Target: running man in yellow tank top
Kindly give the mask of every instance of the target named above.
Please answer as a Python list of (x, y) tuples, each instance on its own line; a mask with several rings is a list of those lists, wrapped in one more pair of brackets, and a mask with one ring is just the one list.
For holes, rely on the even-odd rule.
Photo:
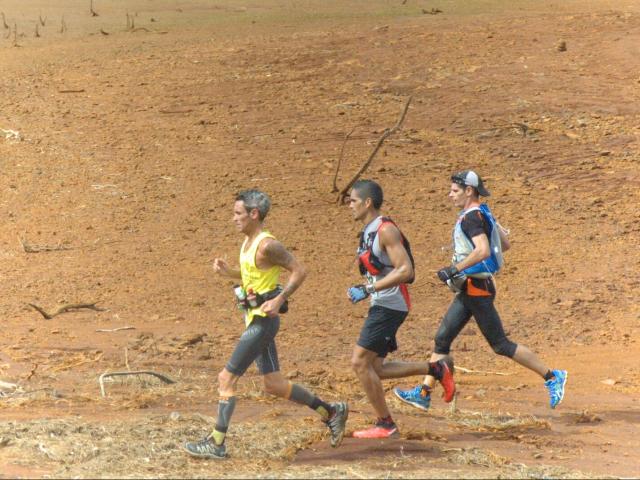
[[(227, 364), (219, 374), (219, 395), (218, 416), (214, 430), (201, 441), (187, 442), (184, 447), (189, 454), (198, 457), (219, 459), (226, 457), (225, 437), (236, 402), (235, 390), (238, 381), (254, 360), (263, 379), (266, 392), (307, 406), (316, 411), (330, 430), (332, 447), (339, 446), (343, 438), (349, 409), (345, 402), (327, 403), (300, 385), (289, 382), (280, 372), (275, 339), (280, 323), (279, 312), (283, 312), (287, 300), (303, 282), (307, 271), (283, 245), (264, 229), (263, 223), (271, 204), (269, 197), (259, 190), (246, 190), (237, 195), (234, 207), (233, 220), (237, 228), (245, 237), (240, 253), (240, 269), (232, 269), (223, 259), (215, 258), (213, 266), (214, 271), (223, 276), (241, 281), (243, 290), (248, 296), (240, 302), (243, 307), (246, 327)], [(280, 289), (278, 283), (281, 269), (291, 272), (285, 288)]]

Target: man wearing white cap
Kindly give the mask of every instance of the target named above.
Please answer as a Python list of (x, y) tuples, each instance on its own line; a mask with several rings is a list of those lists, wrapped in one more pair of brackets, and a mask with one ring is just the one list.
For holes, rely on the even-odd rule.
[[(508, 357), (527, 368), (537, 373), (543, 378), (550, 397), (550, 405), (553, 409), (562, 401), (568, 372), (561, 370), (550, 370), (528, 347), (512, 342), (505, 334), (500, 317), (494, 305), (496, 290), (493, 276), (503, 264), (502, 253), (510, 247), (506, 231), (497, 222), (486, 204), (481, 204), (479, 196), (490, 196), (479, 175), (475, 171), (467, 170), (453, 175), (449, 196), (454, 206), (462, 209), (458, 216), (453, 232), (453, 244), (454, 252), (451, 265), (443, 268), (437, 272), (438, 278), (455, 292), (455, 296), (436, 333), (434, 352), (431, 357), (430, 362), (446, 360), (451, 368), (450, 346), (473, 315), (479, 328), (495, 353)], [(403, 401), (423, 410), (428, 410), (430, 403), (430, 395), (436, 381), (435, 376), (427, 375), (423, 384), (408, 390), (394, 389), (395, 395)], [(452, 401), (453, 395), (446, 391), (445, 401)]]

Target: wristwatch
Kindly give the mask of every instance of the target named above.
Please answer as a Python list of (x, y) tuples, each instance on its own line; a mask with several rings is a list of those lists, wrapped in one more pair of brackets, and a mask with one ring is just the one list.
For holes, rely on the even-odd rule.
[(374, 284), (370, 283), (369, 283), (365, 285), (365, 291), (370, 295), (376, 292), (376, 290)]

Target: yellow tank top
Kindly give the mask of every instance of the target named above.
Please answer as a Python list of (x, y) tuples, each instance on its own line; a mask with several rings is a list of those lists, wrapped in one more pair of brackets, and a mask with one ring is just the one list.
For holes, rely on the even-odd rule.
[[(240, 269), (242, 280), (242, 284), (246, 292), (253, 289), (253, 292), (262, 294), (275, 289), (278, 284), (281, 267), (277, 266), (273, 266), (266, 270), (262, 270), (256, 266), (256, 256), (257, 250), (261, 242), (266, 238), (276, 238), (271, 234), (263, 230), (256, 238), (251, 245), (245, 250), (247, 238), (243, 243), (240, 253)], [(245, 310), (245, 323), (247, 327), (250, 324), (255, 316), (265, 316), (260, 307)]]

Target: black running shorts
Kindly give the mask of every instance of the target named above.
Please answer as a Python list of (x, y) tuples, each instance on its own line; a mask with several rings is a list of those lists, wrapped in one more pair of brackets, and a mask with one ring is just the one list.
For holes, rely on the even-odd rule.
[(234, 375), (242, 376), (253, 362), (255, 361), (260, 374), (264, 375), (279, 371), (279, 365), (275, 339), (279, 329), (280, 323), (279, 317), (268, 318), (268, 317), (256, 316), (241, 336), (225, 368)]
[(378, 356), (384, 358), (390, 353), (398, 349), (397, 345), (396, 334), (400, 326), (407, 317), (408, 312), (395, 310), (380, 306), (371, 306), (369, 311), (358, 340), (357, 345), (370, 351), (376, 352)]

